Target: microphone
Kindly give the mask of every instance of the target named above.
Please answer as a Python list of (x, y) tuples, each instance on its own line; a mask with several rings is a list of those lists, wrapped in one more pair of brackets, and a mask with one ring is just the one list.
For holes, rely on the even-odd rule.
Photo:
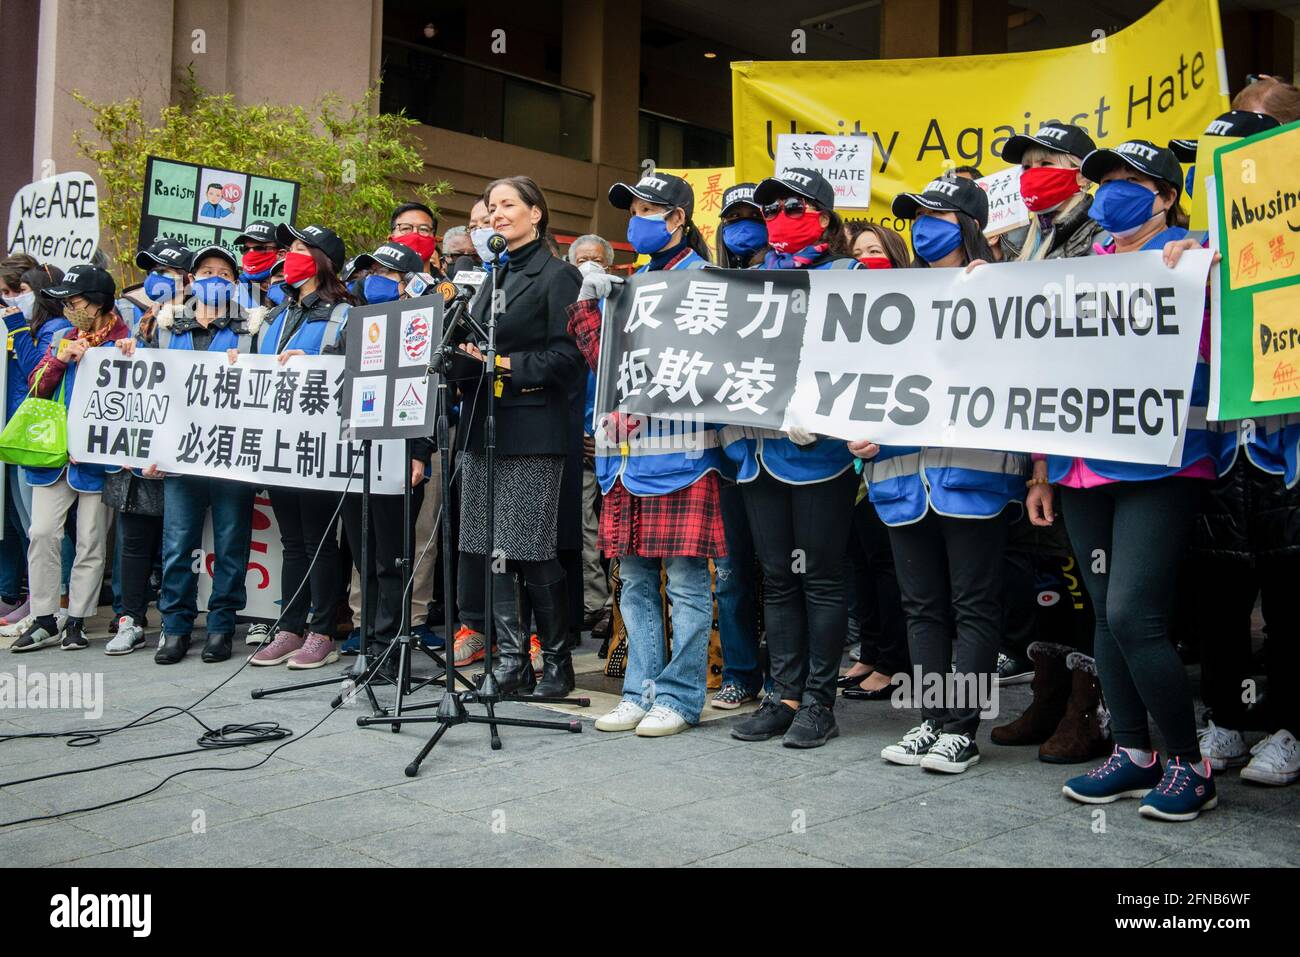
[(477, 260), (468, 255), (460, 255), (452, 262), (447, 271), (448, 277), (454, 279), (459, 272), (466, 271), (473, 271), (479, 269), (479, 264)]
[(499, 261), (501, 254), (505, 252), (507, 248), (507, 240), (499, 233), (495, 232), (486, 240), (486, 246), (493, 256), (495, 261)]

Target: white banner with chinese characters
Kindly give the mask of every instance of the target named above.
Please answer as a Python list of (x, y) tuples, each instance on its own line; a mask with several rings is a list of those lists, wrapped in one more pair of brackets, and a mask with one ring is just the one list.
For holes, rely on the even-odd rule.
[[(68, 454), (77, 461), (140, 468), (154, 465), (166, 473), (204, 475), (248, 482), (260, 486), (290, 486), (342, 492), (348, 486), (359, 493), (362, 485), (361, 445), (341, 441), (339, 399), (344, 367), (343, 356), (298, 356), (281, 365), (275, 356), (242, 355), (232, 365), (224, 353), (142, 349), (129, 359), (110, 346), (89, 350), (82, 358), (68, 412)], [(401, 493), (405, 468), (402, 440), (373, 442), (372, 491), (383, 494)]]
[[(1209, 251), (1195, 249), (1170, 270), (1156, 252), (1038, 262), (983, 265), (974, 269), (840, 270), (699, 270), (644, 273), (630, 279), (605, 303), (597, 394), (596, 418), (618, 412), (772, 429), (799, 427), (816, 434), (899, 445), (1000, 449), (1160, 464), (1178, 460), (1189, 417), (1193, 379), (1202, 330)], [(1203, 408), (1192, 422), (1203, 426)]]

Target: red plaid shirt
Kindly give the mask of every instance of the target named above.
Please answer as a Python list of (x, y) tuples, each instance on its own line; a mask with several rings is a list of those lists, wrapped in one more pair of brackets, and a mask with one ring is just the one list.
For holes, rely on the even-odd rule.
[[(619, 479), (604, 496), (599, 523), (598, 542), (606, 557), (631, 555), (648, 558), (693, 557), (724, 557), (727, 553), (721, 509), (719, 478), (715, 472), (709, 472), (687, 487), (659, 496), (639, 496), (631, 494)], [(598, 365), (601, 316), (596, 300), (581, 300), (568, 307), (568, 329), (593, 369)]]

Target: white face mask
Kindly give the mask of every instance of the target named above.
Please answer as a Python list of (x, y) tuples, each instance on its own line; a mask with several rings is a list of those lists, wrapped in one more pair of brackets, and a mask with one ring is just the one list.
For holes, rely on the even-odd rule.
[(603, 274), (607, 271), (601, 264), (591, 260), (583, 262), (578, 268), (582, 274), (587, 275), (599, 273)]
[(487, 241), (495, 231), (488, 227), (480, 227), (470, 232), (470, 237), (476, 251), (480, 259), (485, 262), (491, 261), (493, 257), (487, 246)]
[(4, 297), (5, 303), (9, 306), (18, 309), (25, 316), (30, 317), (35, 295), (31, 290), (14, 297)]

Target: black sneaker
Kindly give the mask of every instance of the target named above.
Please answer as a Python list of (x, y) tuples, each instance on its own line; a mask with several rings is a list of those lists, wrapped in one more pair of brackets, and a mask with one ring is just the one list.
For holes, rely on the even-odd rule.
[(832, 709), (817, 703), (812, 703), (799, 708), (793, 721), (784, 736), (782, 744), (786, 747), (808, 749), (822, 746), (839, 733)]
[(997, 685), (1002, 686), (1027, 683), (1033, 679), (1033, 666), (1031, 662), (1020, 657), (999, 653), (997, 660), (996, 681)]
[(89, 643), (84, 631), (84, 623), (79, 619), (69, 618), (63, 632), (62, 645), (62, 650), (83, 650), (88, 648)]
[(936, 741), (922, 758), (919, 765), (924, 769), (954, 774), (960, 773), (980, 761), (980, 755), (973, 738), (965, 734), (941, 733)]
[(762, 741), (783, 734), (791, 727), (797, 712), (774, 696), (768, 695), (757, 711), (738, 722), (731, 732), (733, 738), (744, 741)]
[(60, 640), (58, 628), (51, 629), (36, 619), (11, 647), (11, 651), (17, 653), (31, 652), (58, 644)]
[(899, 743), (886, 746), (881, 753), (882, 758), (892, 763), (908, 766), (920, 765), (923, 758), (937, 741), (940, 733), (938, 726), (932, 721), (924, 719), (920, 725), (909, 730)]

